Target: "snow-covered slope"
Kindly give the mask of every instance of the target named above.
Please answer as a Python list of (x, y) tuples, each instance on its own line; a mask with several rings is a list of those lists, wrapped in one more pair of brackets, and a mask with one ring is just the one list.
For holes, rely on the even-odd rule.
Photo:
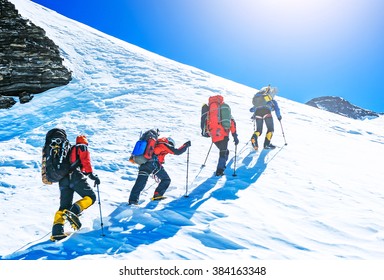
[[(73, 72), (74, 79), (69, 85), (35, 96), (32, 102), (0, 111), (0, 222), (2, 226), (2, 237), (0, 241), (0, 255), (4, 259), (111, 259), (176, 260), (261, 259), (273, 260), (292, 259), (384, 259), (384, 198), (383, 181), (384, 151), (383, 116), (374, 120), (356, 121), (285, 99), (283, 87), (278, 98), (283, 117), (281, 124), (275, 118), (275, 134), (272, 142), (279, 147), (275, 151), (253, 153), (248, 142), (253, 131), (249, 110), (253, 94), (256, 90), (167, 59), (111, 37), (26, 0), (11, 0), (22, 15), (42, 27), (61, 49), (66, 64)], [(43, 185), (40, 178), (41, 150), (46, 132), (56, 126), (65, 128), (72, 143), (78, 133), (88, 134), (93, 165), (101, 180), (100, 191), (100, 204), (96, 203), (82, 214), (83, 228), (66, 240), (55, 243), (48, 241), (54, 214), (58, 207), (59, 193), (57, 185)], [(173, 180), (167, 193), (168, 199), (157, 203), (150, 202), (156, 183), (151, 178), (141, 196), (143, 202), (139, 208), (128, 207), (127, 200), (137, 174), (137, 167), (128, 162), (131, 150), (141, 131), (157, 127), (163, 136), (172, 136), (178, 146), (188, 140), (192, 141), (188, 166), (186, 153), (180, 156), (167, 155), (165, 167)], [(235, 146), (230, 142), (230, 158), (225, 176), (218, 178), (213, 176), (219, 152), (214, 146), (208, 156), (206, 166), (202, 168), (210, 146), (210, 140), (200, 136), (200, 108), (209, 96), (221, 93), (230, 105), (237, 124), (240, 143), (235, 157)], [(184, 198), (187, 186), (189, 196)], [(100, 209), (103, 225), (101, 229)]]

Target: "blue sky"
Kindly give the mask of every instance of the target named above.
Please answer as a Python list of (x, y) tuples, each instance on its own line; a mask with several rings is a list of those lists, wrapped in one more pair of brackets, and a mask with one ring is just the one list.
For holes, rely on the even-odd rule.
[(384, 99), (381, 95), (384, 91), (384, 19), (381, 13), (384, 9), (384, 1), (378, 0), (201, 0), (118, 0), (111, 1), (89, 0), (32, 0), (68, 17), (93, 27), (103, 32), (158, 54), (249, 86), (257, 88), (270, 84), (279, 88), (281, 96), (303, 103), (315, 97), (326, 95), (340, 96), (361, 107), (384, 113)]

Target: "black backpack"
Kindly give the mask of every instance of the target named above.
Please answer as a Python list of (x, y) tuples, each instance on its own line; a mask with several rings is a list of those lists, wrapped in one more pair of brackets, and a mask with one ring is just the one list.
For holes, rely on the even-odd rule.
[(203, 104), (201, 111), (201, 135), (204, 137), (210, 137), (209, 133), (208, 124), (208, 119), (209, 107), (207, 104)]
[(46, 136), (45, 143), (43, 150), (43, 155), (42, 174), (44, 183), (54, 182), (58, 182), (67, 175), (69, 174), (71, 165), (70, 162), (70, 155), (71, 145), (67, 138), (66, 132), (63, 129), (55, 128), (47, 132)]
[(273, 100), (275, 96), (278, 92), (278, 90), (276, 87), (272, 87), (268, 86), (269, 87), (265, 87), (257, 92), (253, 97), (252, 101), (254, 108), (258, 108), (267, 106), (269, 102)]
[(256, 93), (253, 98), (252, 101), (254, 107), (257, 108), (266, 106), (268, 103), (268, 102), (272, 100), (272, 98), (269, 94), (265, 93)]

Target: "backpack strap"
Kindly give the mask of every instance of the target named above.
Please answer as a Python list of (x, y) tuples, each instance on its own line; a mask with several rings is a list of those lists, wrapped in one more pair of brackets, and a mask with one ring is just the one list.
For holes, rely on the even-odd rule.
[(76, 169), (81, 166), (81, 163), (80, 158), (78, 152), (78, 146), (76, 145), (71, 149), (75, 149), (76, 160), (71, 164), (70, 168), (70, 172), (72, 172)]
[(70, 145), (69, 141), (67, 140), (65, 140), (65, 141), (61, 143), (61, 148), (60, 163), (62, 163), (64, 159), (67, 155), (68, 151), (66, 148), (66, 146)]

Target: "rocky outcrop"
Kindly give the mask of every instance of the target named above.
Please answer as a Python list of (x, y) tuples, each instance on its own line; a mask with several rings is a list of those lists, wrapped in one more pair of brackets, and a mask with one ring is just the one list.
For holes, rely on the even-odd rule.
[(306, 104), (323, 110), (324, 110), (344, 116), (350, 118), (357, 119), (374, 118), (379, 117), (379, 113), (364, 109), (352, 104), (348, 101), (340, 97), (332, 96), (322, 96), (324, 97), (319, 97), (312, 99), (304, 104)]
[(45, 31), (28, 20), (21, 17), (14, 5), (6, 0), (0, 0), (0, 94), (4, 96), (14, 96), (22, 98), (23, 103), (32, 99), (32, 94), (40, 93), (50, 89), (68, 84), (72, 79), (70, 71), (62, 65), (63, 59), (60, 55), (59, 47), (50, 39), (46, 35)]
[(0, 109), (7, 109), (12, 107), (16, 102), (12, 97), (4, 96), (0, 95)]

